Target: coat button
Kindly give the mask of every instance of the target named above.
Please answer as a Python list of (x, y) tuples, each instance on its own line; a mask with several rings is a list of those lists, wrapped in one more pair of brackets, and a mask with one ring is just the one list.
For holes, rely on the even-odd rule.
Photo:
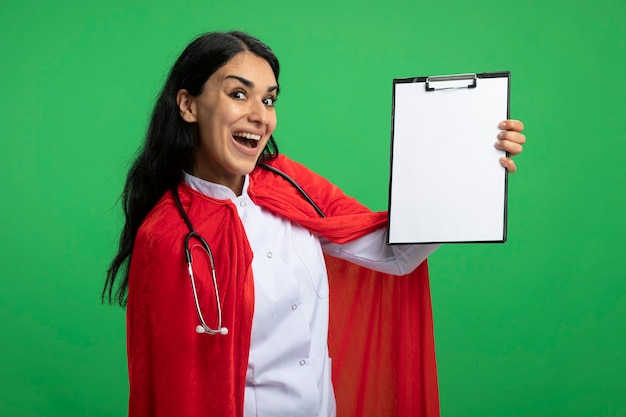
[(304, 359), (302, 360), (298, 363), (302, 366), (303, 366), (307, 363), (306, 362)]

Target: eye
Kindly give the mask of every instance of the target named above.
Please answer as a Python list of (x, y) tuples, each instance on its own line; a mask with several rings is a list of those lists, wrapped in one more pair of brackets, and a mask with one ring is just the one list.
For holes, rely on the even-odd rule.
[(274, 107), (276, 103), (277, 99), (277, 97), (275, 97), (271, 96), (264, 99), (263, 100), (264, 105), (271, 107)]
[(240, 90), (235, 90), (229, 95), (233, 98), (239, 100), (244, 100), (246, 99), (246, 95), (244, 91)]

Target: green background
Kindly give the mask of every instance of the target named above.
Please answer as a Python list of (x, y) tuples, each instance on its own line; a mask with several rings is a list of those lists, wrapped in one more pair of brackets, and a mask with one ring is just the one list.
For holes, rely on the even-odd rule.
[(344, 2), (162, 0), (65, 2), (0, 1), (0, 159), (1, 189), (0, 416), (118, 416), (126, 414), (127, 393), (124, 310), (98, 302), (105, 271), (115, 249), (122, 218), (118, 200), (127, 168), (144, 134), (152, 103), (172, 63), (191, 38), (208, 30), (244, 29), (266, 41), (281, 59), (282, 69), (277, 137), (282, 151), (314, 168), (377, 211), (387, 207), (392, 78), (413, 76), (507, 70), (512, 72), (511, 113), (526, 123), (528, 140), (525, 152), (516, 159), (520, 172), (509, 177), (509, 241), (502, 245), (446, 245), (430, 258), (442, 416), (626, 416), (626, 228), (625, 191), (626, 3), (622, 0), (524, 0), (469, 2), (465, 0)]

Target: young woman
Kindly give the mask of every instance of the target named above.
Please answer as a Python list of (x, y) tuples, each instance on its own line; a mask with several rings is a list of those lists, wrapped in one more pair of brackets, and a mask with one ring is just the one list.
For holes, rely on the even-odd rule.
[[(279, 153), (272, 134), (277, 123), (275, 104), (279, 90), (279, 62), (270, 49), (258, 40), (242, 32), (208, 33), (194, 40), (176, 60), (154, 109), (145, 143), (129, 173), (122, 198), (126, 218), (118, 252), (109, 269), (102, 297), (127, 305), (127, 333), (130, 389), (129, 416), (332, 416), (336, 415), (415, 416), (438, 415), (438, 400), (426, 258), (438, 245), (386, 246), (386, 213), (373, 213), (320, 176)], [(521, 152), (523, 124), (517, 121), (503, 121), (497, 146), (513, 155)], [(513, 161), (504, 157), (500, 163), (511, 172), (516, 171)]]

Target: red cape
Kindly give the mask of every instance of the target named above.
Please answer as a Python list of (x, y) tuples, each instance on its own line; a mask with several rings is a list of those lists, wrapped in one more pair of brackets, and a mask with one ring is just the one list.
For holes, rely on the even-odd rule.
[[(252, 254), (235, 206), (228, 200), (216, 200), (181, 184), (179, 190), (181, 201), (196, 230), (209, 244), (214, 254), (224, 322), (229, 331), (228, 336), (199, 334), (195, 332), (198, 320), (186, 267), (183, 242), (188, 230), (175, 205), (171, 192), (166, 193), (149, 214), (138, 232), (130, 266), (127, 330), (130, 390), (129, 417), (161, 416), (194, 417), (198, 416), (241, 417), (254, 304), (254, 287), (251, 266)], [(330, 286), (330, 318), (329, 345), (338, 417), (439, 416), (439, 409), (431, 304), (426, 261), (408, 276), (396, 277), (375, 272), (332, 257), (326, 257)], [(283, 156), (270, 163), (296, 180), (328, 217), (322, 219), (294, 187), (272, 172), (257, 168), (250, 174), (249, 195), (258, 204), (332, 241), (341, 243), (353, 240), (386, 225), (387, 213), (374, 213), (317, 174)], [(194, 251), (194, 269), (204, 316), (213, 326), (216, 310), (207, 261), (199, 251)]]

